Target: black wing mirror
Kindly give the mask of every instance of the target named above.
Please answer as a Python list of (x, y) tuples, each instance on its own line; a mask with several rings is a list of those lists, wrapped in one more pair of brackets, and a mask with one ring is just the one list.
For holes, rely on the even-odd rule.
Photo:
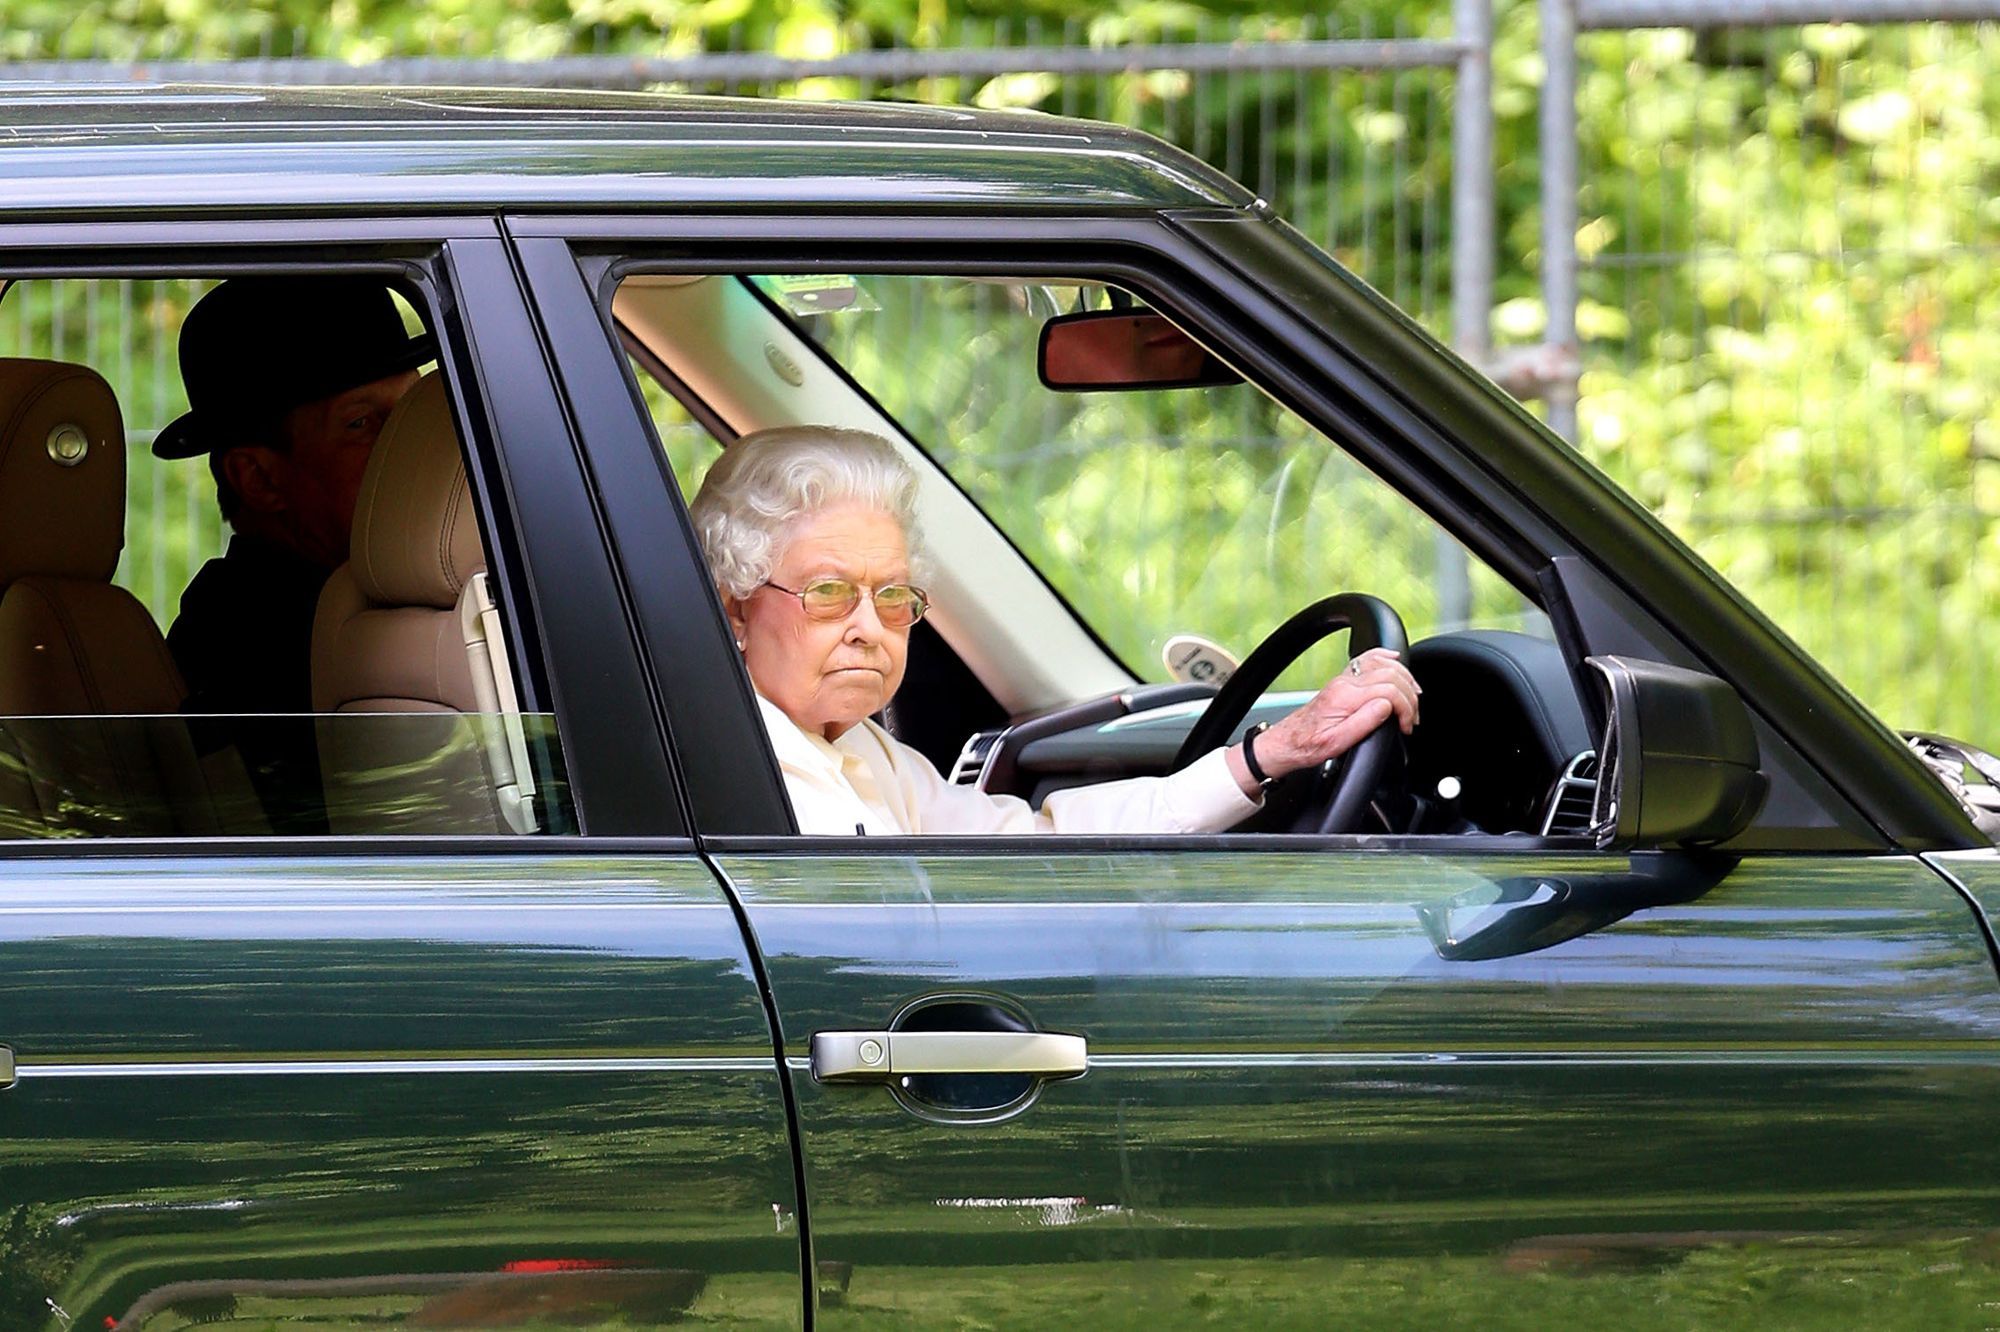
[(1060, 391), (1109, 391), (1233, 385), (1241, 382), (1241, 377), (1165, 317), (1149, 311), (1103, 310), (1056, 316), (1043, 324), (1038, 347), (1038, 370), (1043, 386)]
[(1732, 687), (1707, 674), (1651, 661), (1615, 656), (1592, 656), (1585, 662), (1601, 684), (1605, 731), (1598, 749), (1600, 773), (1592, 819), (1601, 846), (1611, 848), (1698, 846), (1726, 842), (1750, 825), (1770, 785), (1761, 770), (1758, 742), (1749, 712)]
[(1540, 951), (1602, 928), (1642, 909), (1695, 900), (1724, 879), (1736, 863), (1733, 855), (1701, 849), (1733, 838), (1748, 826), (1768, 791), (1752, 719), (1736, 691), (1713, 676), (1652, 661), (1596, 655), (1585, 660), (1600, 687), (1604, 727), (1591, 826), (1602, 849), (1631, 851), (1627, 864), (1601, 873), (1538, 875), (1502, 879), (1443, 901), (1422, 903), (1414, 908), (1440, 959), (1452, 962), (1486, 961)]

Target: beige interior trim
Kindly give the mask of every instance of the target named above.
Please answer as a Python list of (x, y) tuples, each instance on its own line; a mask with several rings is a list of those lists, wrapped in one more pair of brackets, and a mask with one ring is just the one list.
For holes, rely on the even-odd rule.
[(514, 832), (525, 834), (539, 830), (534, 808), (535, 788), (518, 697), (505, 648), (499, 611), (491, 595), (486, 570), (473, 573), (458, 601), (458, 618), (479, 713), (498, 718), (498, 726), (482, 724), (482, 737), (497, 803), (503, 819)]

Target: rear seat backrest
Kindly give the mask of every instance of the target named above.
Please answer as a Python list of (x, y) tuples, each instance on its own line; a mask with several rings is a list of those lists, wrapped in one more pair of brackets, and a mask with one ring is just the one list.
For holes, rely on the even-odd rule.
[(136, 597), (110, 583), (123, 545), (126, 458), (123, 425), (114, 393), (102, 377), (86, 367), (44, 360), (0, 359), (0, 732), (0, 835), (22, 835), (35, 817), (51, 828), (143, 835), (172, 832), (145, 726), (8, 722), (6, 718), (119, 716), (175, 713), (186, 692), (158, 627)]
[(442, 380), (434, 373), (421, 380), (395, 408), (374, 447), (357, 501), (349, 562), (332, 573), (320, 599), (314, 627), (312, 655), (313, 706), (316, 712), (468, 712), (479, 708), (456, 618), (457, 603), (474, 573), (485, 569), (485, 558), (469, 497), (465, 470)]
[[(312, 684), (330, 822), (334, 831), (409, 832), (526, 831), (518, 809), (510, 807), (511, 769), (497, 714), (512, 711), (511, 688), (494, 689), (495, 649), (481, 628), (486, 562), (444, 381), (433, 371), (396, 406), (374, 447), (357, 502), (349, 562), (333, 573), (321, 595), (313, 631)], [(358, 713), (438, 714), (434, 725), (406, 716), (393, 722), (338, 715)]]
[(40, 360), (0, 359), (0, 715), (43, 715), (174, 713), (186, 692), (157, 626), (136, 597), (110, 583), (123, 545), (126, 461), (122, 421), (111, 386), (87, 367)]

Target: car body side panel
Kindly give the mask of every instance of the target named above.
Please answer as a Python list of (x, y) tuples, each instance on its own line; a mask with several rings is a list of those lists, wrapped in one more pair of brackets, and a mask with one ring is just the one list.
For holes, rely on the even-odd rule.
[(1599, 858), (1321, 851), (1068, 853), (1040, 842), (1015, 854), (725, 854), (718, 858), (751, 918), (794, 1052), (817, 1031), (880, 1028), (913, 999), (944, 993), (985, 995), (1090, 1043), (1090, 1070), (1001, 1124), (932, 1123), (905, 1110), (882, 1088), (822, 1085), (794, 1058), (821, 1288), (854, 1309), (1007, 1328), (1047, 1326), (1084, 1311), (1100, 1326), (1400, 1327), (1690, 1326), (1720, 1314), (1743, 1326), (1778, 1325), (1804, 1299), (1832, 1326), (1923, 1327), (1962, 1323), (2000, 1293), (2000, 1272), (1972, 1258), (2000, 1240), (2000, 1153), (1989, 1112), (2000, 1085), (2000, 988), (1971, 915), (1952, 889), (1912, 857), (1776, 858), (1742, 864), (1692, 899), (1645, 909), (1534, 953), (1483, 961), (1446, 961), (1422, 919), (1445, 904), (1486, 901), (1501, 881), (1602, 874)]
[(0, 864), (0, 1038), (18, 1057), (18, 1081), (0, 1094), (0, 1327), (169, 1327), (206, 1319), (260, 1326), (510, 1326), (532, 1310), (572, 1326), (639, 1326), (687, 1309), (780, 1328), (801, 1322), (792, 1160), (766, 1018), (737, 922), (714, 876), (686, 849), (660, 857), (594, 855), (13, 859)]
[[(1954, 884), (1978, 909), (1990, 942), (2000, 938), (2000, 847), (1981, 850), (1935, 853), (1924, 856), (1925, 860)], [(1996, 951), (1996, 965), (2000, 965), (2000, 951)]]

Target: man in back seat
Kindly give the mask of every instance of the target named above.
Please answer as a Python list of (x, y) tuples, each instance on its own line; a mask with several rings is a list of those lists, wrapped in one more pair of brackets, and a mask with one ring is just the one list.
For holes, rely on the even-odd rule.
[[(356, 499), (370, 452), (392, 407), (418, 380), (418, 368), (436, 355), (429, 336), (409, 337), (387, 287), (377, 277), (242, 277), (221, 283), (192, 308), (180, 332), (179, 358), (191, 410), (164, 428), (151, 447), (163, 460), (208, 456), (222, 514), (234, 530), (225, 555), (207, 562), (185, 590), (166, 640), (189, 690), (185, 712), (214, 714), (303, 714), (311, 712), (311, 632), (319, 594), (330, 573), (347, 559)], [(325, 832), (312, 724), (221, 720), (197, 733), (203, 748), (238, 747), (276, 832)]]

